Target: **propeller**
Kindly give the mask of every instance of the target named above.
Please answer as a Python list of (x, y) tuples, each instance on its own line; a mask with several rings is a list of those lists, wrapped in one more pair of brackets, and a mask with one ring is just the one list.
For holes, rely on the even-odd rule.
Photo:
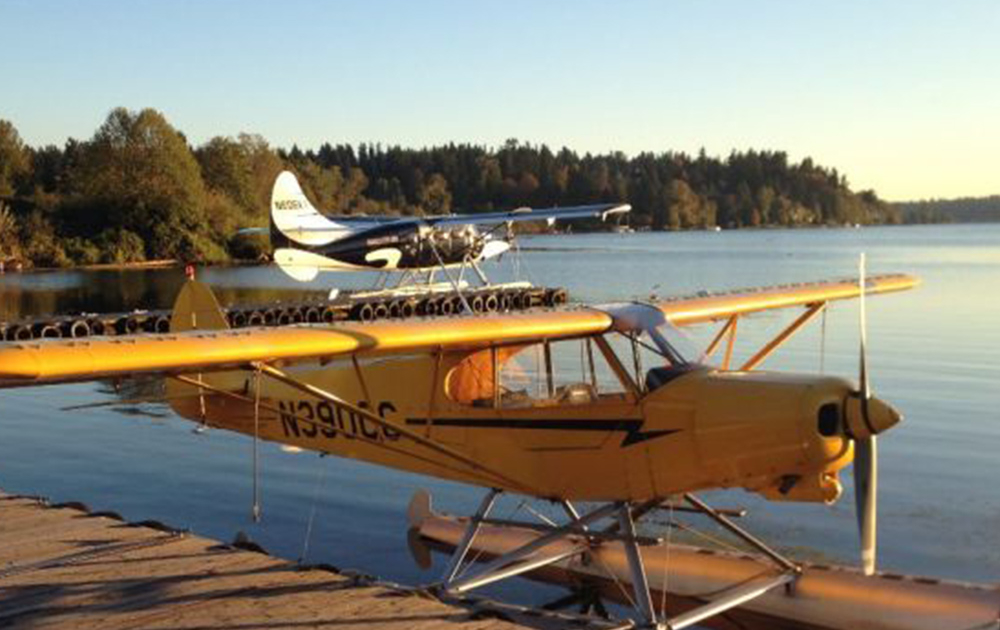
[[(855, 455), (853, 468), (856, 510), (860, 536), (862, 568), (865, 575), (874, 575), (876, 560), (877, 492), (877, 437), (873, 432), (866, 436), (855, 439)], [(861, 253), (859, 261), (859, 312), (860, 338), (859, 391), (860, 415), (869, 426), (871, 413), (870, 407), (872, 398), (867, 366), (866, 343), (866, 310), (865, 299), (866, 283), (865, 254)]]

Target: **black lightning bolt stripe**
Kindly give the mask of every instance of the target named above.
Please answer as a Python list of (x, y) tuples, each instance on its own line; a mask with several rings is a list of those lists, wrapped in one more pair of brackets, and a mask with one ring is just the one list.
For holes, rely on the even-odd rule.
[(680, 429), (642, 431), (643, 421), (639, 419), (500, 419), (476, 418), (448, 418), (434, 419), (431, 423), (425, 418), (407, 418), (406, 425), (424, 426), (431, 424), (435, 426), (448, 427), (505, 429), (536, 430), (597, 431), (621, 431), (626, 432), (620, 446), (625, 447), (651, 439), (676, 433)]

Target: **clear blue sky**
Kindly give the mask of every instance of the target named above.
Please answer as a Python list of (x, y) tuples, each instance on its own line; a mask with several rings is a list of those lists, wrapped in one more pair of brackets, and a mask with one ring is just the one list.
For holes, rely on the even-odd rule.
[(452, 141), (497, 145), (510, 137), (588, 152), (695, 151), (702, 147), (715, 156), (746, 148), (786, 150), (794, 160), (808, 156), (845, 174), (854, 188), (870, 188), (891, 199), (1000, 194), (1000, 1), (938, 2), (655, 1), (366, 1), (362, 2), (142, 1), (92, 1), (0, 0), (0, 117), (11, 120), (29, 145), (61, 144), (69, 137), (88, 139), (114, 106), (157, 108), (196, 145), (213, 136), (255, 131), (277, 146), (370, 141), (416, 147)]

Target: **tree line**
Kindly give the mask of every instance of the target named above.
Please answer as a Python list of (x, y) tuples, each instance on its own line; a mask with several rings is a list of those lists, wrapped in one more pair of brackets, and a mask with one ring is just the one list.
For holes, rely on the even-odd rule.
[(893, 204), (900, 213), (904, 223), (965, 223), (1000, 222), (1000, 195), (993, 195), (984, 197), (966, 197), (954, 199), (935, 199), (897, 203)]
[(540, 207), (626, 201), (632, 204), (631, 226), (656, 230), (890, 223), (900, 222), (900, 212), (871, 191), (852, 192), (844, 176), (807, 158), (795, 164), (781, 151), (735, 151), (725, 158), (674, 152), (644, 153), (631, 157), (619, 152), (596, 155), (509, 140), (498, 148), (459, 143), (419, 149), (373, 144), (323, 144), (316, 150), (274, 148), (261, 135), (217, 136), (196, 147), (158, 111), (116, 108), (88, 141), (69, 139), (64, 146), (26, 146), (13, 123), (0, 119), (0, 260), (17, 260), (37, 266), (135, 262), (164, 259), (209, 262), (256, 258), (267, 252), (266, 238), (238, 235), (239, 228), (266, 225), (271, 185), (281, 169), (293, 169), (316, 206), (331, 214), (384, 214), (415, 216), (460, 212), (474, 213), (525, 206)]

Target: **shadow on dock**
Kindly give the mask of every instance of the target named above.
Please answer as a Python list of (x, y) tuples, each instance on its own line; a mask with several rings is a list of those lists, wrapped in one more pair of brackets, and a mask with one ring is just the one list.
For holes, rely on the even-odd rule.
[(450, 630), (483, 629), (510, 630), (527, 627), (539, 630), (579, 627), (579, 619), (552, 615), (538, 616), (538, 612), (478, 600), (446, 604), (417, 590), (377, 581), (368, 576), (324, 567), (302, 568), (292, 562), (171, 529), (157, 523), (128, 524), (112, 513), (91, 513), (81, 504), (50, 505), (40, 498), (0, 494), (0, 628), (41, 627), (95, 629), (153, 628), (179, 630), (302, 628), (446, 628)]

